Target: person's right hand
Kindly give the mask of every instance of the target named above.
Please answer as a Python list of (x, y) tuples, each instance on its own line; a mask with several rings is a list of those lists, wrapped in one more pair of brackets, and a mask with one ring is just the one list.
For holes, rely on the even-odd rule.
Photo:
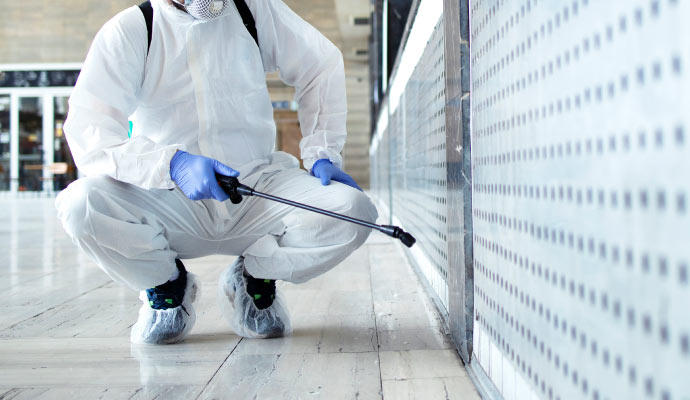
[(199, 200), (212, 198), (222, 202), (229, 199), (228, 195), (219, 185), (215, 177), (215, 173), (235, 177), (239, 177), (239, 172), (223, 164), (216, 160), (206, 157), (197, 155), (193, 155), (183, 151), (178, 151), (171, 160), (170, 165), (170, 175), (172, 179), (187, 197), (192, 200)]

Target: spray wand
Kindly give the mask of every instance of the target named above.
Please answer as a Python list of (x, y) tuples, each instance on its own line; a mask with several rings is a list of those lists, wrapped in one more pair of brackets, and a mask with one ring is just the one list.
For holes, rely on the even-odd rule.
[(390, 225), (379, 225), (355, 218), (311, 206), (282, 198), (257, 191), (255, 189), (241, 183), (237, 178), (233, 177), (216, 174), (216, 178), (220, 186), (229, 195), (230, 199), (233, 204), (239, 204), (242, 200), (242, 196), (255, 196), (317, 213), (373, 229), (377, 230), (391, 237), (398, 239), (409, 248), (415, 244), (416, 240), (412, 235), (406, 232), (399, 227)]

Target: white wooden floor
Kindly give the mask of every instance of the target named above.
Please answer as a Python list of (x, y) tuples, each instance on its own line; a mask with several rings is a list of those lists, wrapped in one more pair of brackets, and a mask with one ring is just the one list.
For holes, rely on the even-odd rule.
[(140, 303), (136, 294), (111, 281), (94, 263), (78, 252), (62, 230), (53, 210), (53, 200), (0, 200), (0, 399), (140, 399), (212, 399), (355, 399), (474, 399), (479, 398), (447, 336), (443, 334), (436, 312), (398, 248), (391, 240), (378, 233), (335, 270), (303, 285), (278, 284), (288, 298), (294, 329), (292, 337), (267, 340), (244, 340), (231, 333), (215, 304), (216, 277), (232, 260), (224, 256), (184, 261), (189, 270), (201, 276), (203, 287), (196, 326), (184, 343), (164, 346), (138, 346), (129, 344), (129, 329), (135, 321)]

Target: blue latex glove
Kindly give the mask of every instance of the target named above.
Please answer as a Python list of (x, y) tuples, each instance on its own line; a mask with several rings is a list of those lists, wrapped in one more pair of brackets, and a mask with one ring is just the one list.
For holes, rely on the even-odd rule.
[(193, 155), (183, 151), (178, 151), (171, 160), (170, 165), (170, 175), (172, 179), (188, 198), (192, 200), (213, 199), (222, 202), (230, 198), (219, 185), (215, 177), (215, 173), (235, 177), (239, 177), (239, 172), (223, 164), (216, 160), (206, 157), (197, 155)]
[(363, 191), (357, 184), (354, 179), (337, 167), (332, 164), (330, 160), (326, 159), (320, 159), (314, 163), (311, 172), (314, 177), (320, 178), (322, 185), (329, 185), (332, 180), (348, 185), (358, 190)]

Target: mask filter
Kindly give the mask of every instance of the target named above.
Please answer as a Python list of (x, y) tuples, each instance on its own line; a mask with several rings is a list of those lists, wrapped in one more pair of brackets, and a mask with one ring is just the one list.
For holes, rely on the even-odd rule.
[(223, 15), (228, 3), (228, 0), (185, 0), (185, 9), (193, 18), (200, 20), (209, 20)]

